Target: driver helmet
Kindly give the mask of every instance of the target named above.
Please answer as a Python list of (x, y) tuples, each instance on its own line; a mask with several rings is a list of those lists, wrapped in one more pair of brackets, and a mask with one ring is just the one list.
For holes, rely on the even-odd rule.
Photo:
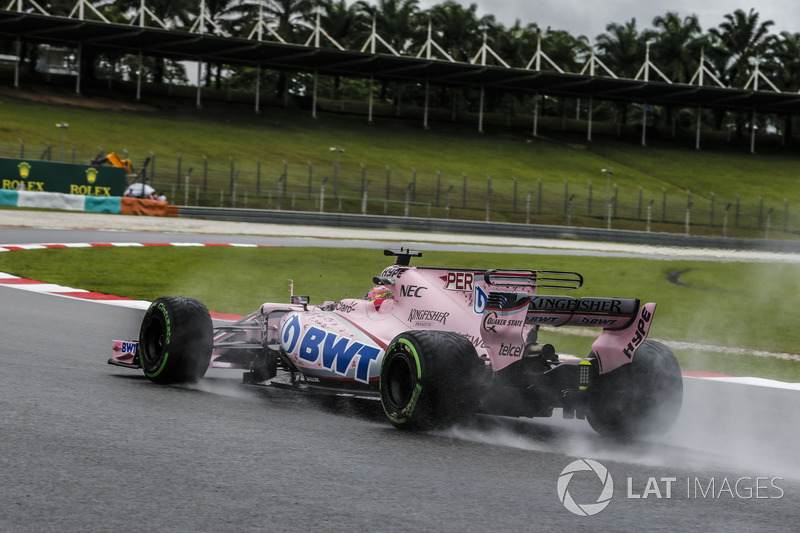
[(393, 298), (393, 294), (391, 290), (385, 286), (379, 285), (374, 287), (365, 295), (364, 299), (367, 300), (372, 301), (375, 306), (376, 310), (379, 310), (383, 301), (389, 299)]

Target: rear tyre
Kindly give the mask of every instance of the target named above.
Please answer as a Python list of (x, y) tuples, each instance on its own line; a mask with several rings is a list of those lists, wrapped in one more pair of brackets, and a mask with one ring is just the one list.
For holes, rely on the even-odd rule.
[(213, 327), (209, 312), (203, 303), (195, 299), (183, 297), (161, 297), (152, 303), (145, 314), (141, 325), (139, 339), (139, 362), (147, 378), (156, 383), (167, 384), (196, 382), (205, 375), (211, 360), (213, 345)]
[(681, 411), (683, 384), (679, 365), (672, 351), (664, 345), (647, 339), (636, 351), (632, 362), (609, 373), (599, 376), (596, 391), (596, 395), (587, 413), (587, 419), (592, 428), (600, 434), (621, 439), (632, 439), (664, 433), (672, 427)]
[(478, 406), (477, 383), (481, 363), (471, 342), (457, 333), (437, 331), (410, 331), (398, 335), (389, 345), (381, 366), (380, 381), (380, 394), (382, 406), (388, 419), (395, 427), (412, 430), (424, 430), (444, 427), (463, 419), (474, 416)]

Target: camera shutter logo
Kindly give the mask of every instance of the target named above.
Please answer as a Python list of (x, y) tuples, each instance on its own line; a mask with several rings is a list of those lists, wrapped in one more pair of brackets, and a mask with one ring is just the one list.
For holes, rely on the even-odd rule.
[[(559, 499), (566, 509), (575, 514), (581, 516), (591, 516), (597, 514), (607, 507), (610, 502), (613, 495), (613, 481), (609, 472), (603, 465), (596, 461), (589, 459), (580, 459), (568, 464), (561, 473), (558, 480), (557, 487)], [(580, 504), (574, 501), (568, 490), (568, 486), (575, 473), (580, 471), (593, 471), (598, 477), (603, 484), (602, 490), (595, 503)]]

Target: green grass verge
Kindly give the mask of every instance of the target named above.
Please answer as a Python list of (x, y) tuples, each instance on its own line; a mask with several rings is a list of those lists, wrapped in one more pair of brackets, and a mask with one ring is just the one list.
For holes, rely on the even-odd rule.
[[(163, 295), (186, 295), (202, 300), (214, 311), (247, 315), (266, 301), (288, 301), (288, 279), (294, 280), (295, 293), (309, 295), (313, 303), (350, 297), (361, 297), (371, 287), (371, 278), (389, 263), (379, 250), (318, 248), (205, 248), (153, 247), (40, 250), (0, 254), (0, 270), (24, 277), (138, 299), (151, 300)], [(771, 352), (799, 353), (800, 337), (793, 295), (800, 293), (800, 265), (560, 256), (426, 252), (419, 264), (458, 267), (540, 269), (576, 271), (586, 276), (585, 286), (571, 295), (626, 297), (659, 303), (651, 337)], [(800, 363), (761, 357), (677, 350), (683, 369), (800, 381)], [(587, 353), (591, 338), (548, 332), (542, 337), (554, 336), (558, 350), (579, 355)]]

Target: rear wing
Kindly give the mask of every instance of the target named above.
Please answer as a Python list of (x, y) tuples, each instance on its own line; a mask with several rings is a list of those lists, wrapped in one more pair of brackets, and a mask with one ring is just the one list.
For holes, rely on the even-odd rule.
[(560, 326), (577, 326), (600, 327), (607, 329), (618, 329), (626, 327), (638, 313), (640, 303), (638, 299), (585, 297), (579, 298), (565, 296), (535, 295), (536, 288), (571, 290), (578, 289), (583, 285), (583, 276), (576, 272), (520, 270), (490, 270), (485, 272), (484, 279), (489, 286), (504, 287), (523, 290), (523, 292), (491, 291), (488, 296), (487, 310), (499, 311), (527, 306), (525, 322), (529, 324)]
[(571, 326), (600, 327), (613, 330), (625, 328), (637, 315), (641, 302), (637, 299), (584, 297), (577, 299), (565, 296), (532, 296), (528, 305), (528, 310), (526, 316), (526, 322), (532, 324), (559, 326)]
[(505, 314), (512, 311), (518, 313), (525, 312), (525, 324), (537, 325), (598, 327), (611, 330), (623, 329), (631, 323), (639, 312), (640, 304), (639, 299), (583, 297), (578, 299), (566, 296), (537, 295), (515, 292), (501, 292), (491, 291), (487, 299), (486, 311)]
[(523, 287), (555, 289), (579, 289), (583, 284), (583, 276), (577, 272), (554, 271), (508, 270), (501, 270), (493, 269), (485, 272), (484, 277), (485, 282), (491, 286)]

